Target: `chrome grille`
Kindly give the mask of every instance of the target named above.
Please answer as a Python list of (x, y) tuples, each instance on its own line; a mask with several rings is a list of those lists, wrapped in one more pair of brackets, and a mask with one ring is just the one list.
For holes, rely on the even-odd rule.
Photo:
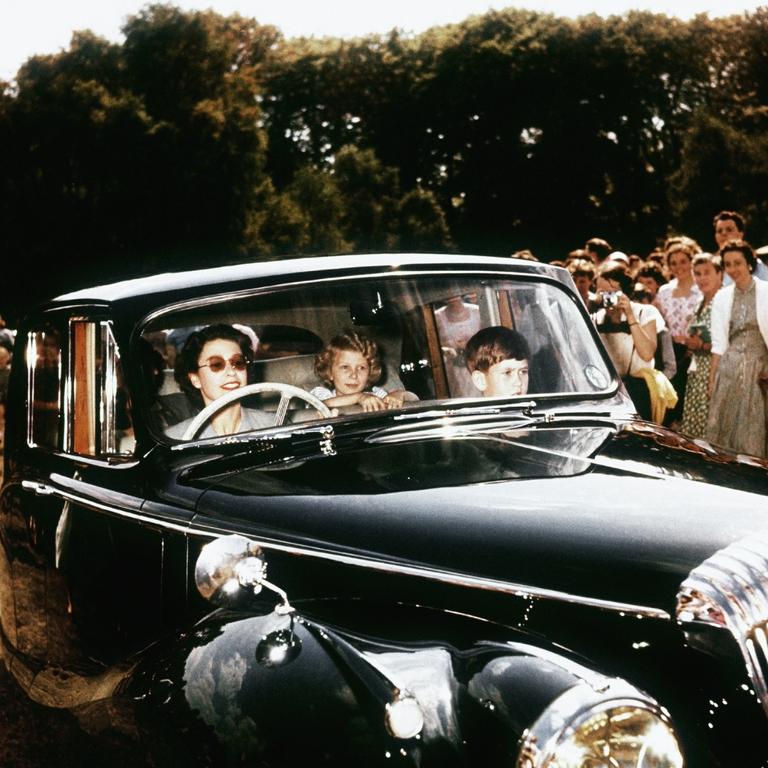
[(757, 697), (768, 716), (768, 537), (761, 535), (740, 540), (719, 551), (692, 570), (681, 586), (677, 596), (676, 617), (682, 623), (699, 622), (725, 628), (732, 634), (739, 646)]

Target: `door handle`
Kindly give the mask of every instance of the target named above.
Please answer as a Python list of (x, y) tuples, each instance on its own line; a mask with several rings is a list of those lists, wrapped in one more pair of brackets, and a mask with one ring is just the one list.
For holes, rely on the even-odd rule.
[(54, 489), (42, 482), (22, 480), (22, 486), (25, 490), (32, 491), (39, 496), (47, 496), (54, 493)]

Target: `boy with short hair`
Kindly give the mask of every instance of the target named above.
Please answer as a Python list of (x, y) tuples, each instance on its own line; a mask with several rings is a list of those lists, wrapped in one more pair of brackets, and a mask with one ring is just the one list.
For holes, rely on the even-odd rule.
[(465, 349), (466, 363), (475, 386), (485, 397), (509, 397), (527, 394), (528, 389), (530, 349), (526, 340), (520, 333), (502, 326), (492, 326), (482, 329), (469, 339)]

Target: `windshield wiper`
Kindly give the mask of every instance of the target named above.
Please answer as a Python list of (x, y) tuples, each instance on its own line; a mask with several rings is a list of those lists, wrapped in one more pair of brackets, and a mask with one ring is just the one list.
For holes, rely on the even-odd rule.
[(519, 411), (528, 414), (537, 406), (536, 401), (530, 400), (502, 404), (484, 405), (451, 406), (423, 411), (408, 411), (393, 416), (394, 421), (412, 421), (445, 418), (459, 418), (476, 415), (480, 416), (493, 415)]
[(243, 456), (265, 456), (270, 461), (269, 454), (273, 454), (275, 460), (283, 461), (292, 459), (297, 449), (304, 453), (307, 446), (314, 446), (321, 453), (328, 455), (332, 449), (328, 447), (335, 438), (334, 427), (329, 424), (319, 424), (312, 426), (305, 426), (288, 430), (283, 427), (234, 434), (217, 438), (209, 438), (172, 445), (171, 450), (183, 454), (189, 452), (208, 455), (219, 454), (222, 459)]
[(625, 411), (619, 412), (615, 410), (592, 410), (582, 407), (549, 408), (544, 410), (537, 411), (531, 410), (526, 413), (533, 419), (541, 420), (547, 423), (562, 419), (572, 419), (576, 418), (585, 420), (605, 418), (614, 420), (619, 419), (627, 419), (628, 417)]
[(527, 428), (541, 421), (541, 418), (531, 418), (528, 408), (510, 412), (507, 408), (470, 408), (457, 410), (431, 412), (432, 418), (428, 420), (423, 419), (411, 421), (377, 431), (365, 438), (365, 442), (374, 444), (378, 443), (399, 442), (429, 438), (453, 438), (473, 436), (480, 432), (499, 430), (510, 431)]
[(537, 401), (523, 401), (516, 403), (506, 403), (502, 405), (472, 406), (457, 408), (436, 409), (414, 414), (401, 414), (393, 419), (402, 422), (396, 426), (382, 429), (367, 437), (365, 442), (372, 443), (394, 442), (421, 439), (426, 437), (447, 438), (474, 436), (479, 432), (506, 431), (524, 429), (544, 424), (549, 425), (559, 421), (593, 422), (603, 420), (627, 419), (626, 413), (609, 410), (592, 410), (582, 407), (551, 408), (537, 410)]
[(171, 449), (183, 453), (188, 450), (190, 457), (199, 457), (198, 461), (194, 462), (184, 470), (187, 477), (197, 479), (225, 474), (256, 466), (268, 466), (287, 465), (297, 460), (303, 461), (310, 458), (336, 455), (336, 437), (332, 424), (313, 426), (290, 431), (241, 433), (216, 440), (212, 439), (175, 445)]

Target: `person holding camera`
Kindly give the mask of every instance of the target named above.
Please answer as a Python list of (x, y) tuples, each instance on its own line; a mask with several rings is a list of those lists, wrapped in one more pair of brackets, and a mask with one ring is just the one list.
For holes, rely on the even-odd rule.
[(669, 381), (662, 372), (655, 369), (655, 356), (657, 344), (657, 332), (664, 328), (664, 321), (659, 311), (652, 305), (644, 305), (629, 300), (635, 283), (627, 265), (620, 262), (608, 261), (599, 268), (596, 284), (598, 301), (602, 305), (592, 316), (603, 342), (638, 412), (643, 418), (660, 423), (667, 409), (675, 405), (677, 397)]

